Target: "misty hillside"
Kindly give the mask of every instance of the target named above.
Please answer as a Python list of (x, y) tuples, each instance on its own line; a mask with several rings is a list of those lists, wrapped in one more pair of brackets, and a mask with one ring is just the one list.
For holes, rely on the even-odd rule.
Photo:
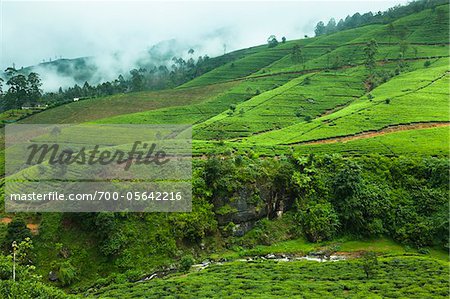
[[(321, 149), (322, 145), (313, 142), (321, 140), (331, 140), (324, 147), (335, 147), (333, 140), (388, 128), (394, 126), (388, 135), (368, 135), (369, 139), (406, 134), (401, 126), (415, 125), (424, 132), (433, 132), (442, 143), (445, 130), (439, 123), (448, 121), (448, 105), (446, 87), (448, 80), (448, 5), (442, 5), (433, 10), (429, 9), (401, 18), (387, 25), (374, 24), (312, 38), (281, 42), (276, 47), (260, 46), (233, 53), (220, 58), (228, 62), (172, 90), (121, 94), (69, 104), (45, 111), (25, 119), (24, 123), (70, 123), (82, 121), (95, 121), (99, 123), (189, 123), (194, 125), (194, 137), (197, 141), (199, 154), (212, 150), (223, 151), (228, 148), (245, 151), (255, 145), (263, 146), (270, 155), (284, 152), (291, 148), (308, 151), (308, 147)], [(365, 53), (366, 42), (376, 40), (377, 46), (375, 69), (368, 80)], [(429, 94), (433, 94), (432, 102), (422, 101)], [(433, 32), (432, 42), (426, 39)], [(213, 146), (219, 141), (225, 145)], [(350, 140), (346, 146), (356, 141)]]
[[(12, 263), (8, 248), (0, 258), (0, 294), (10, 294), (11, 285), (28, 298), (410, 298), (448, 298), (449, 235), (448, 202), (449, 191), (450, 67), (449, 4), (438, 1), (420, 1), (384, 14), (360, 14), (356, 23), (350, 18), (328, 32), (319, 23), (316, 28), (317, 36), (288, 40), (272, 36), (267, 43), (213, 57), (191, 58), (198, 55), (184, 48), (185, 58), (172, 60), (178, 42), (169, 41), (149, 49), (140, 67), (156, 66), (155, 73), (135, 71), (131, 76), (95, 86), (89, 84), (42, 96), (37, 103), (48, 106), (9, 109), (0, 114), (3, 123), (40, 124), (185, 124), (193, 127), (192, 213), (24, 213), (20, 215), (2, 212), (0, 216), (0, 236), (6, 249), (13, 239), (31, 237), (33, 245), (28, 256), (36, 270), (30, 269), (28, 261), (19, 264), (20, 278), (15, 285), (8, 277)], [(77, 76), (77, 80), (88, 80), (96, 70), (88, 58), (48, 62), (38, 67), (55, 68), (60, 76)], [(37, 166), (21, 170), (19, 179), (30, 180), (41, 175)], [(160, 68), (159, 63), (168, 60), (176, 65), (173, 70)]]

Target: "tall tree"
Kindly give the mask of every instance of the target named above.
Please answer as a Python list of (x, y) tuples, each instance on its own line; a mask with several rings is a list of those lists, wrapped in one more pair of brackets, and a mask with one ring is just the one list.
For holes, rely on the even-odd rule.
[(33, 72), (32, 72), (28, 74), (27, 82), (27, 88), (28, 100), (32, 102), (34, 104), (38, 102), (42, 95), (42, 91), (41, 87), (42, 85), (41, 80), (38, 74)]
[(318, 22), (315, 28), (315, 35), (318, 36), (325, 34), (326, 30), (324, 23), (321, 21), (319, 22)]
[(134, 69), (130, 71), (131, 77), (131, 87), (133, 91), (141, 91), (144, 87), (144, 77), (140, 71), (136, 69)]
[(3, 96), (3, 83), (4, 81), (1, 77), (0, 79), (0, 97)]
[(276, 47), (278, 45), (278, 41), (275, 35), (271, 35), (267, 40), (269, 48)]
[(395, 34), (395, 28), (392, 22), (390, 23), (389, 23), (387, 27), (387, 31), (389, 36), (389, 44), (391, 43), (391, 39)]
[(365, 61), (365, 65), (367, 69), (371, 72), (374, 70), (376, 64), (376, 60), (375, 57), (378, 52), (378, 45), (376, 41), (377, 40), (372, 39), (370, 42), (369, 41), (364, 49), (364, 51), (366, 56)]
[(27, 88), (28, 82), (26, 77), (22, 74), (16, 72), (14, 76), (13, 74), (6, 83), (9, 87), (5, 97), (4, 109), (12, 109), (21, 107), (27, 100), (28, 93), (27, 92)]
[(328, 33), (332, 33), (336, 31), (336, 22), (334, 18), (331, 18), (327, 24), (325, 28), (325, 33), (330, 34)]
[(336, 30), (337, 30), (339, 31), (344, 29), (345, 28), (345, 24), (343, 20), (341, 19), (340, 19), (336, 26)]
[(292, 49), (292, 52), (291, 57), (294, 63), (302, 63), (302, 65), (304, 61), (303, 57), (303, 54), (301, 49), (299, 45), (296, 44)]

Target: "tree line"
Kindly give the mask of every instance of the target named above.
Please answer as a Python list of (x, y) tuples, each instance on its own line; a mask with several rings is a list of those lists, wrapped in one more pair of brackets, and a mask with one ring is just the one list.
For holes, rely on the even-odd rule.
[(0, 93), (1, 109), (4, 110), (20, 108), (25, 105), (32, 105), (38, 103), (43, 93), (41, 88), (42, 84), (41, 80), (38, 74), (34, 72), (32, 72), (26, 75), (19, 72), (14, 68), (10, 67), (5, 70), (7, 90), (4, 93), (3, 88), (4, 79), (0, 78)]
[(380, 11), (375, 14), (369, 12), (364, 14), (356, 13), (352, 16), (348, 15), (345, 19), (340, 19), (337, 23), (334, 17), (330, 19), (326, 25), (323, 21), (319, 21), (316, 26), (314, 31), (316, 36), (333, 33), (335, 32), (371, 24), (387, 24), (397, 19), (429, 8), (434, 9), (438, 6), (449, 2), (445, 0), (420, 0), (418, 1), (414, 1), (404, 6), (398, 5), (383, 12)]
[(136, 68), (130, 70), (127, 75), (120, 74), (116, 79), (93, 85), (86, 81), (83, 85), (76, 84), (65, 89), (61, 87), (55, 92), (45, 92), (41, 89), (42, 82), (39, 74), (35, 72), (25, 73), (12, 67), (8, 67), (4, 72), (6, 79), (0, 78), (0, 108), (2, 112), (11, 109), (19, 109), (24, 106), (33, 107), (43, 104), (54, 106), (73, 101), (74, 98), (85, 98), (112, 95), (119, 93), (135, 92), (147, 90), (158, 90), (175, 87), (184, 83), (214, 68), (223, 63), (220, 59), (211, 59), (208, 55), (200, 56), (196, 59), (192, 58), (195, 50), (191, 49), (187, 52), (192, 56), (186, 60), (180, 57), (173, 57), (170, 66), (165, 65)]

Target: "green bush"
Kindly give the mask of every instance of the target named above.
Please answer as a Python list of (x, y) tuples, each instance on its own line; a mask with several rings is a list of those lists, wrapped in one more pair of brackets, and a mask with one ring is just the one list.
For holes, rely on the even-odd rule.
[(339, 227), (339, 222), (338, 217), (332, 206), (329, 202), (321, 203), (317, 203), (313, 202), (306, 205), (299, 207), (298, 216), (300, 224), (305, 234), (309, 241), (314, 242), (319, 242), (331, 239), (336, 233)]
[(182, 257), (180, 261), (180, 270), (185, 272), (189, 271), (189, 270), (194, 263), (195, 262), (193, 256), (191, 255), (186, 255)]
[(78, 280), (77, 275), (77, 271), (75, 267), (69, 262), (71, 261), (65, 261), (60, 264), (60, 266), (58, 270), (58, 279), (61, 283), (63, 286), (67, 286)]

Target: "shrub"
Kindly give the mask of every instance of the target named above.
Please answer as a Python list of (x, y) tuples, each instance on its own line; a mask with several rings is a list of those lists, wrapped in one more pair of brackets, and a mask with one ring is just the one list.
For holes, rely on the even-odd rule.
[(182, 257), (180, 263), (180, 270), (185, 272), (189, 271), (189, 270), (194, 263), (194, 259), (192, 255), (186, 255)]
[(367, 279), (374, 276), (375, 275), (377, 264), (378, 266), (378, 261), (376, 253), (372, 252), (365, 252), (362, 257), (362, 267), (366, 275)]
[(431, 64), (432, 63), (428, 60), (424, 62), (424, 67), (428, 68)]
[(63, 286), (67, 286), (76, 281), (77, 279), (77, 273), (76, 268), (69, 262), (71, 261), (66, 261), (62, 263), (61, 262), (58, 273), (58, 278), (61, 283)]

